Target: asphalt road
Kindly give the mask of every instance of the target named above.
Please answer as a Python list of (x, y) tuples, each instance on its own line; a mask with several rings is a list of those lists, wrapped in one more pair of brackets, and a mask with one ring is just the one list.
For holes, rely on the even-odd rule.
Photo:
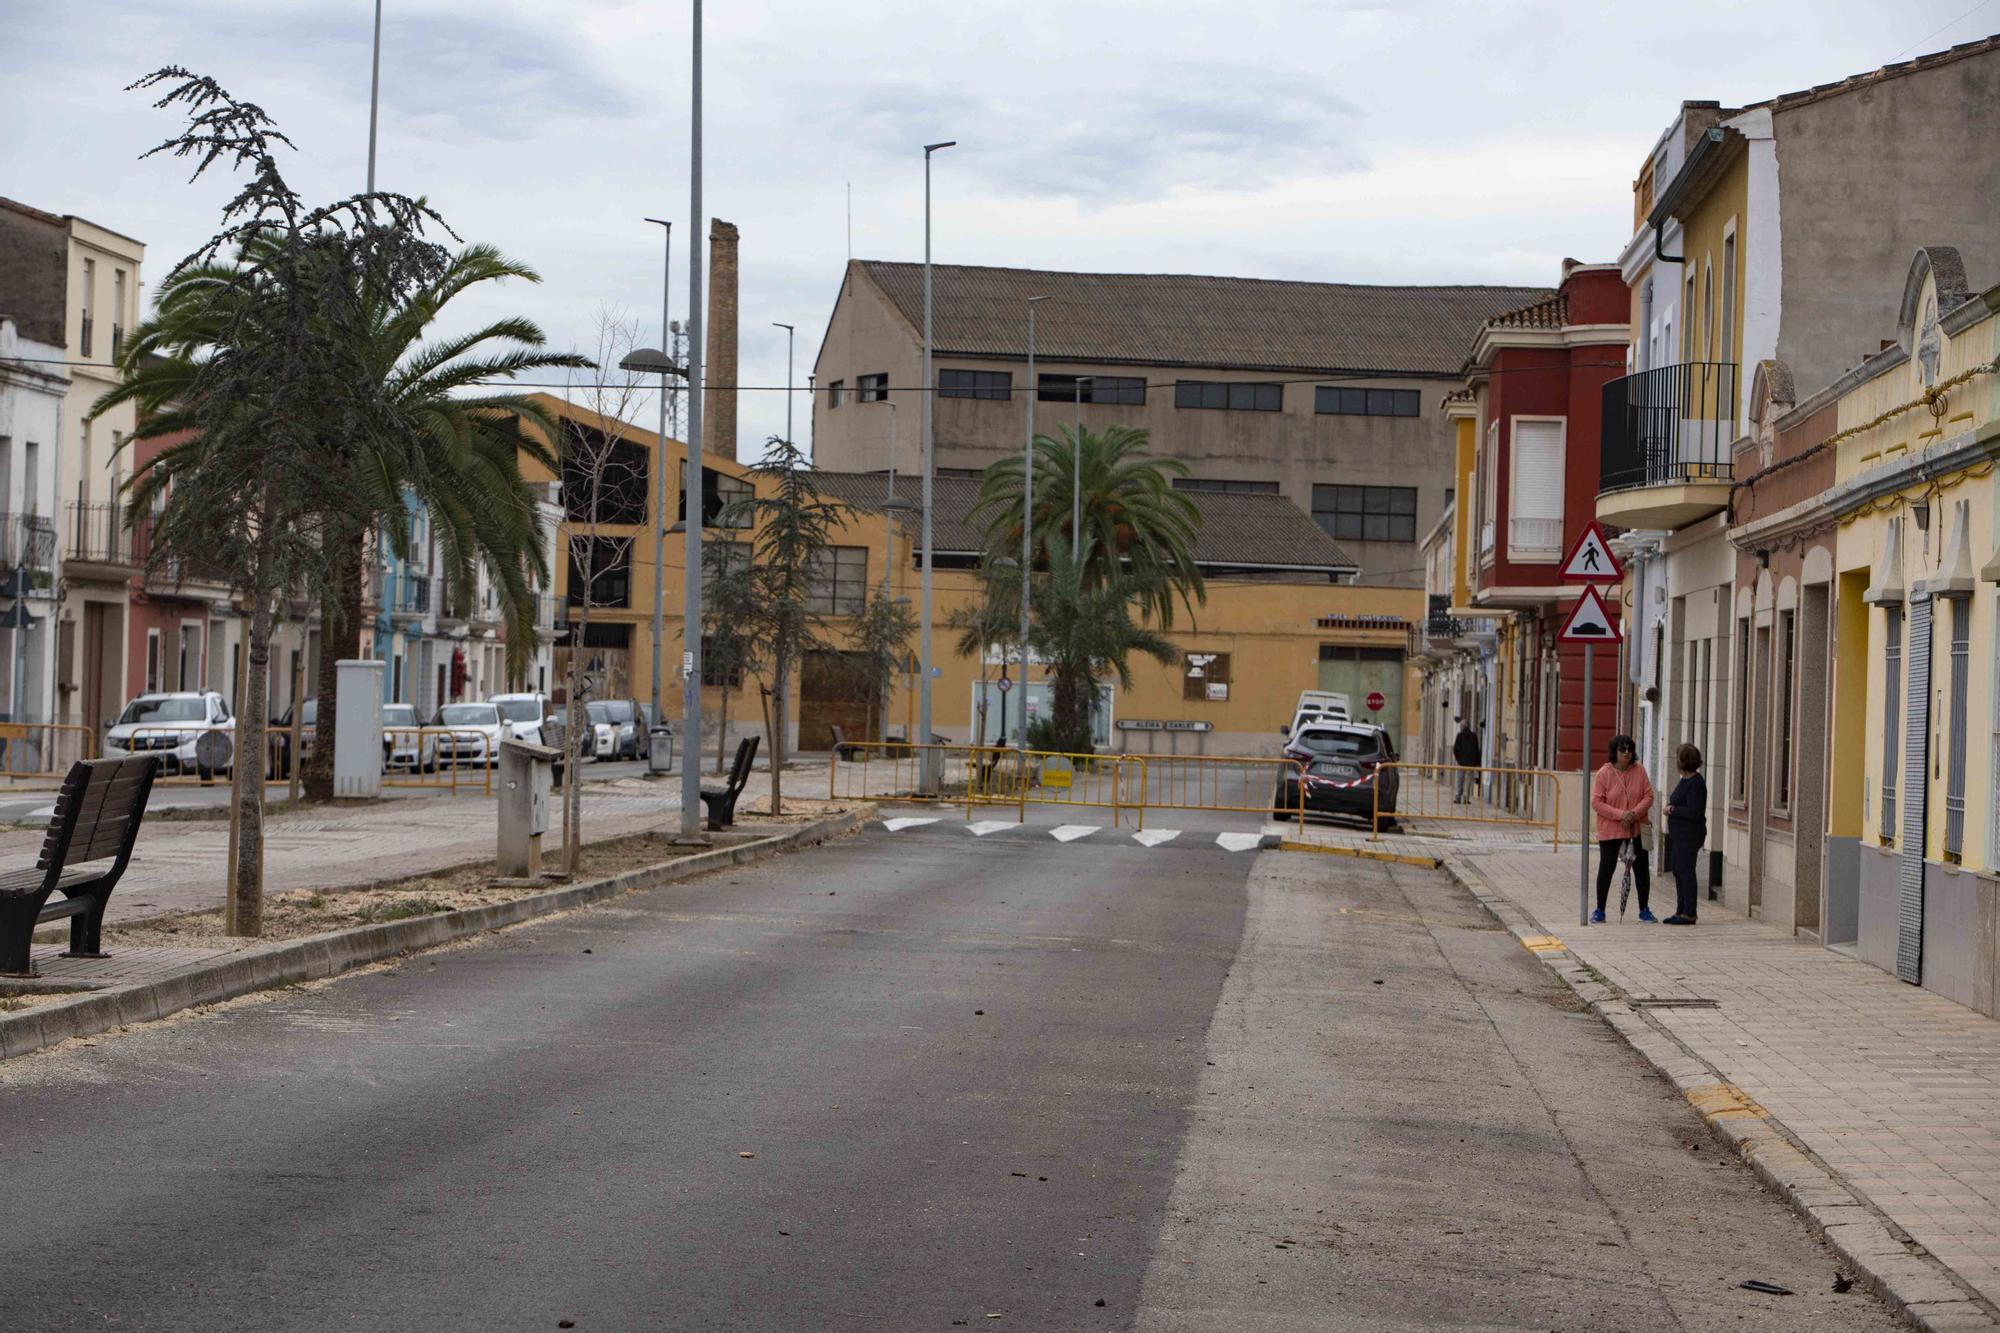
[[(1146, 848), (1108, 829), (1059, 843), (1045, 824), (975, 836), (944, 818), (705, 878), (374, 972), (0, 1065), (0, 1165), (14, 1221), (0, 1242), (0, 1326), (40, 1328), (483, 1329), (793, 1329), (1882, 1328), (1892, 1321), (1861, 1294), (1825, 1295), (1833, 1262), (1625, 1049), (1439, 877), (1339, 858), (1220, 850), (1209, 833)], [(1753, 1275), (1795, 1287), (1800, 1297), (1752, 1297), (1732, 1284)]]

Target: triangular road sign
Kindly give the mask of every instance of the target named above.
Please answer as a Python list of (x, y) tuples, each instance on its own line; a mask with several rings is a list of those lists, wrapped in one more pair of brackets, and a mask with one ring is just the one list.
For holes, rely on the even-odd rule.
[(1622, 577), (1622, 571), (1602, 529), (1595, 521), (1591, 521), (1573, 545), (1559, 568), (1558, 578), (1564, 582), (1618, 582)]
[(1617, 644), (1623, 640), (1615, 619), (1595, 586), (1586, 585), (1558, 635), (1561, 642), (1592, 644)]

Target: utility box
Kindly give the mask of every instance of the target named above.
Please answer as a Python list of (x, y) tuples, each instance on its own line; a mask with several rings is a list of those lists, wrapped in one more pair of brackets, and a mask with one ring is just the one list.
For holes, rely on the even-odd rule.
[[(341, 798), (377, 798), (380, 794), (384, 758), (382, 708), (386, 663), (374, 660), (341, 660), (336, 663), (339, 705), (334, 738), (334, 795)], [(329, 738), (315, 735), (314, 745), (325, 745)]]
[(560, 752), (554, 748), (506, 738), (499, 746), (499, 782), (497, 812), (497, 876), (503, 881), (539, 882), (542, 875), (541, 842), (549, 827), (553, 765)]

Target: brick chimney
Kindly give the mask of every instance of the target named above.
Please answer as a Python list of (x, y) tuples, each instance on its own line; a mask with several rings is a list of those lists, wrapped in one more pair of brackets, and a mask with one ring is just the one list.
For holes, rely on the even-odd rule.
[(709, 283), (705, 359), (705, 383), (716, 387), (705, 393), (703, 452), (736, 460), (737, 454), (738, 313), (738, 230), (735, 225), (712, 218), (710, 232)]

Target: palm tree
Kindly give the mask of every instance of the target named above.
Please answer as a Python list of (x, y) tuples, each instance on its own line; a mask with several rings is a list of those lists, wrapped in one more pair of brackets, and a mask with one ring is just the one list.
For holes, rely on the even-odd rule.
[[(401, 557), (410, 554), (409, 496), (414, 496), (438, 542), (447, 586), (455, 599), (467, 598), (482, 563), (497, 583), (512, 667), (521, 667), (536, 641), (533, 585), (547, 583), (547, 560), (534, 496), (519, 472), (522, 452), (553, 466), (553, 458), (523, 421), (538, 425), (542, 439), (555, 439), (555, 421), (528, 397), (477, 391), (480, 385), (534, 370), (588, 366), (583, 356), (541, 351), (545, 336), (531, 321), (511, 317), (438, 342), (424, 337), (451, 299), (479, 283), (514, 278), (540, 282), (533, 269), (476, 244), (453, 255), (436, 276), (390, 301), (360, 293), (369, 336), (357, 359), (357, 396), (369, 404), (344, 430), (320, 436), (320, 465), (346, 486), (345, 505), (320, 516), (325, 568), (316, 729), (330, 737), (337, 718), (337, 661), (358, 655), (364, 566), (370, 530)], [(227, 348), (236, 333), (240, 267), (263, 258), (253, 241), (232, 265), (213, 263), (179, 269), (162, 284), (153, 318), (139, 325), (120, 356), (122, 383), (98, 400), (93, 413), (129, 398), (142, 409), (138, 437), (162, 436), (197, 424), (185, 404), (204, 362)], [(318, 745), (306, 769), (308, 794), (319, 800), (331, 795), (333, 746)], [(141, 513), (135, 491), (127, 521)]]
[[(1171, 486), (1171, 477), (1187, 475), (1185, 464), (1150, 456), (1145, 430), (1119, 426), (1098, 432), (1061, 430), (1057, 436), (1038, 435), (1034, 441), (1034, 501), (1031, 537), (1034, 565), (1046, 569), (1057, 549), (1078, 549), (1071, 528), (1073, 481), (1081, 450), (1081, 549), (1087, 554), (1078, 571), (1081, 587), (1094, 588), (1122, 583), (1140, 591), (1143, 611), (1162, 627), (1171, 626), (1176, 600), (1189, 605), (1206, 598), (1194, 552), (1201, 516), (1197, 504)], [(1021, 548), (1024, 462), (1017, 454), (987, 468), (973, 520), (984, 522), (990, 553), (1018, 558)]]
[(1086, 754), (1093, 750), (1091, 716), (1097, 678), (1108, 673), (1115, 676), (1122, 690), (1131, 687), (1130, 659), (1136, 652), (1169, 666), (1177, 659), (1176, 650), (1162, 635), (1133, 619), (1133, 606), (1154, 605), (1162, 589), (1159, 575), (1128, 575), (1119, 583), (1093, 585), (1086, 576), (1095, 553), (1090, 539), (1075, 556), (1059, 544), (1051, 553), (1047, 571), (1035, 580), (1031, 645), (1045, 660), (1054, 682), (1050, 721), (1039, 748)]

